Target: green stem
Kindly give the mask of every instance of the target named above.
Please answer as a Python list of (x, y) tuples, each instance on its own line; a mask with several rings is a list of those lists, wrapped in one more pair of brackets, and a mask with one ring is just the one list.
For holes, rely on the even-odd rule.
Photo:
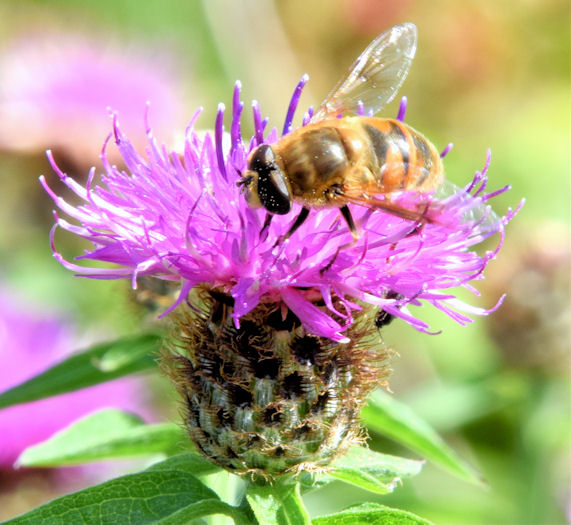
[(310, 525), (311, 521), (301, 498), (299, 484), (277, 484), (273, 486), (266, 485), (262, 486), (250, 485), (247, 490), (246, 497), (257, 520), (260, 525)]
[(298, 482), (281, 500), (282, 504), (282, 509), (285, 521), (289, 525), (310, 525), (311, 523), (308, 512), (305, 508), (300, 492), (300, 486)]

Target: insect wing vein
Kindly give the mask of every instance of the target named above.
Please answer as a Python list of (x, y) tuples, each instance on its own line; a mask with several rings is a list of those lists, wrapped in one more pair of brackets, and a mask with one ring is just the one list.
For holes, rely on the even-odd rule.
[(416, 51), (417, 31), (415, 24), (405, 23), (394, 27), (377, 37), (356, 60), (345, 77), (339, 82), (322, 103), (311, 121), (315, 122), (347, 112), (357, 114), (361, 104), (367, 113), (372, 115), (379, 112), (382, 108), (394, 98), (407, 75)]

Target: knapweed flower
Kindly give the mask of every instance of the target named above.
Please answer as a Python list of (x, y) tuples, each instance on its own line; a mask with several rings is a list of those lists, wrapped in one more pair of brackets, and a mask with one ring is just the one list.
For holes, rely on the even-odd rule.
[[(229, 137), (223, 131), (224, 106), (220, 105), (213, 134), (196, 132), (197, 111), (187, 128), (184, 152), (171, 152), (159, 144), (149, 128), (146, 156), (137, 153), (114, 119), (112, 136), (127, 166), (124, 172), (110, 165), (103, 150), (104, 173), (97, 184), (93, 169), (85, 188), (64, 174), (52, 159), (52, 164), (62, 181), (85, 202), (79, 206), (69, 205), (41, 180), (59, 208), (75, 222), (56, 216), (56, 225), (88, 240), (94, 246), (78, 258), (114, 263), (113, 267), (90, 267), (68, 262), (53, 248), (56, 259), (77, 275), (100, 279), (130, 278), (136, 288), (138, 279), (151, 277), (180, 283), (180, 294), (167, 313), (178, 319), (165, 365), (187, 404), (186, 418), (191, 436), (201, 451), (221, 465), (238, 472), (259, 471), (266, 476), (326, 466), (337, 453), (359, 438), (358, 414), (368, 392), (382, 381), (386, 352), (379, 343), (373, 316), (381, 310), (384, 317), (400, 317), (422, 332), (430, 329), (408, 307), (430, 304), (462, 324), (487, 311), (457, 300), (451, 288), (462, 287), (475, 291), (469, 282), (482, 278), (483, 269), (499, 248), (481, 255), (469, 249), (494, 234), (503, 239), (504, 226), (514, 213), (498, 218), (485, 203), (506, 188), (485, 194), (487, 164), (464, 189), (443, 200), (431, 211), (434, 219), (421, 224), (379, 210), (350, 206), (361, 237), (355, 242), (337, 209), (314, 210), (289, 240), (281, 241), (301, 207), (296, 203), (291, 214), (275, 217), (266, 229), (264, 212), (250, 208), (238, 186), (249, 152), (258, 145), (278, 141), (277, 130), (267, 131), (257, 103), (253, 104), (254, 137), (243, 138), (240, 121), (243, 108), (237, 83), (234, 93)], [(294, 90), (283, 131), (289, 132), (306, 76)], [(404, 204), (417, 197), (402, 195)]]
[(519, 242), (512, 241), (492, 275), (485, 283), (485, 291), (489, 294), (507, 291), (507, 297), (501, 309), (487, 321), (486, 326), (499, 351), (505, 365), (521, 369), (540, 369), (548, 373), (568, 371), (571, 365), (569, 320), (571, 316), (570, 292), (571, 288), (571, 276), (569, 271), (571, 260), (571, 247), (568, 241), (568, 232), (563, 225), (555, 221), (543, 220), (520, 231), (513, 231)]
[(27, 34), (9, 43), (0, 56), (0, 149), (30, 152), (42, 152), (48, 147), (64, 153), (80, 166), (92, 165), (100, 151), (100, 145), (108, 132), (107, 108), (111, 107), (121, 112), (123, 125), (130, 131), (131, 139), (141, 145), (144, 141), (144, 133), (139, 133), (141, 117), (147, 103), (151, 103), (157, 116), (154, 126), (165, 134), (184, 112), (181, 103), (181, 80), (164, 60), (155, 60), (150, 50), (135, 50), (132, 46), (114, 47), (102, 39), (44, 34)]

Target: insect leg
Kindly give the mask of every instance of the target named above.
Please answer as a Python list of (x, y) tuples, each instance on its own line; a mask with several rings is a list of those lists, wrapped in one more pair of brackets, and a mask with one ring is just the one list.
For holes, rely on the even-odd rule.
[(309, 214), (310, 210), (307, 208), (303, 207), (299, 214), (290, 228), (285, 235), (280, 236), (274, 245), (274, 247), (279, 244), (280, 244), (290, 238), (295, 232), (303, 223), (307, 218)]
[(323, 267), (322, 267), (319, 272), (321, 276), (322, 275), (331, 268), (341, 250), (342, 247), (339, 247), (330, 261)]
[(417, 220), (414, 228), (411, 232), (407, 234), (407, 237), (421, 233), (427, 221), (428, 222), (433, 222), (429, 218), (427, 214), (429, 209), (429, 203), (424, 203), (420, 215), (419, 219)]
[(340, 208), (340, 211), (347, 224), (353, 238), (353, 241), (342, 245), (338, 247), (334, 255), (331, 260), (324, 267), (320, 269), (320, 274), (323, 275), (327, 270), (331, 268), (341, 250), (348, 248), (352, 246), (356, 243), (360, 236), (353, 219), (349, 209), (347, 205), (345, 205)]
[[(393, 321), (395, 316), (389, 313), (382, 309), (380, 309), (377, 314), (375, 321), (375, 326), (379, 329), (389, 324)], [(403, 299), (403, 296), (394, 291), (390, 291), (385, 294), (385, 298), (390, 299), (395, 299), (399, 300)]]
[(272, 214), (268, 213), (267, 212), (264, 223), (261, 229), (259, 234), (259, 238), (261, 242), (264, 242), (267, 237), (268, 233), (268, 230), (272, 220), (273, 216)]
[(350, 211), (347, 205), (345, 205), (340, 208), (340, 211), (348, 226), (352, 236), (355, 241), (359, 239), (360, 236), (358, 232)]

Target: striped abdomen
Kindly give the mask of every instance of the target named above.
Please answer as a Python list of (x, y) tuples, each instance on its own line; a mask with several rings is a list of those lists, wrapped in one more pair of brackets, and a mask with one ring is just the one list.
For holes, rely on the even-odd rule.
[(421, 134), (409, 126), (397, 120), (370, 118), (360, 118), (360, 124), (369, 142), (369, 156), (367, 168), (376, 175), (378, 184), (382, 187), (384, 192), (404, 190), (413, 190), (425, 192), (435, 189), (442, 184), (444, 176), (443, 168), (440, 156), (435, 147)]
[(283, 170), (289, 180), (294, 198), (310, 206), (333, 205), (341, 194), (354, 195), (387, 193), (402, 190), (429, 191), (438, 187), (444, 176), (440, 157), (434, 146), (421, 134), (399, 121), (369, 117), (348, 117), (340, 119), (331, 119), (301, 128), (283, 138), (274, 146)]

